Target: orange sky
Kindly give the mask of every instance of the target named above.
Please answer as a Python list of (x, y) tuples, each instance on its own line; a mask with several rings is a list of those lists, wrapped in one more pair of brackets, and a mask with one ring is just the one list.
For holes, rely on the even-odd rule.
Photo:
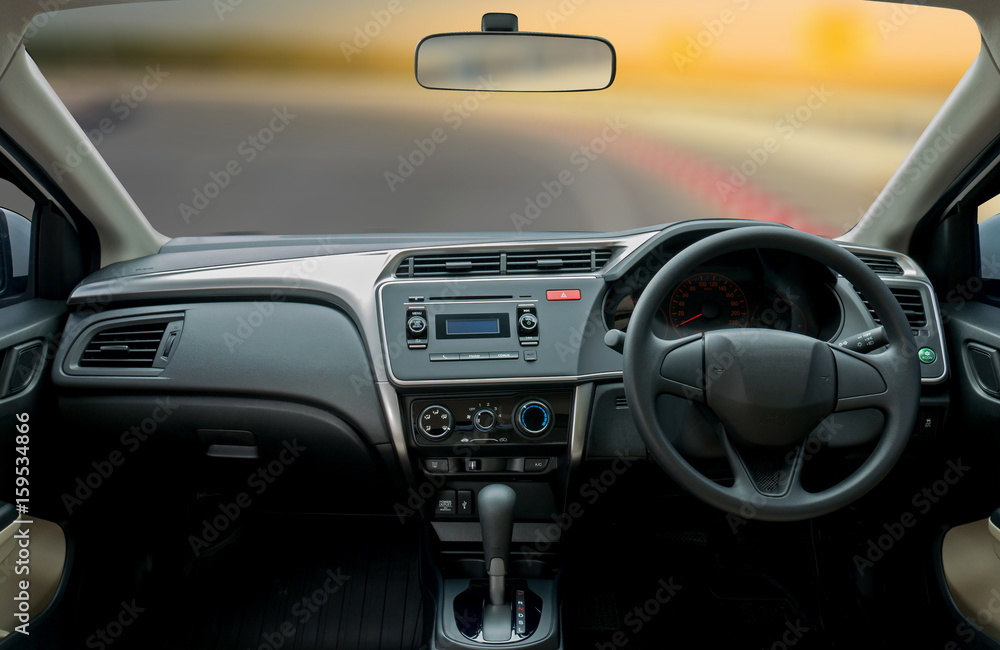
[[(648, 78), (652, 69), (661, 80), (690, 81), (724, 76), (751, 79), (755, 77), (810, 78), (904, 86), (953, 85), (979, 49), (978, 33), (971, 18), (958, 12), (923, 6), (909, 6), (857, 0), (693, 0), (686, 2), (641, 0), (627, 4), (605, 0), (510, 0), (506, 1), (398, 0), (400, 9), (362, 52), (358, 60), (386, 60), (406, 73), (411, 70), (409, 59), (398, 54), (410, 52), (421, 37), (434, 32), (476, 30), (483, 12), (506, 11), (518, 14), (521, 30), (592, 34), (607, 37), (618, 48), (622, 83)], [(227, 1), (177, 0), (170, 2), (67, 11), (48, 19), (36, 40), (40, 46), (65, 39), (71, 32), (108, 40), (137, 38), (147, 43), (213, 42), (243, 47), (271, 43), (338, 57), (344, 43), (351, 43), (359, 30), (371, 25), (373, 11), (385, 16), (389, 0), (338, 0), (243, 0), (230, 3), (231, 11), (218, 11)]]

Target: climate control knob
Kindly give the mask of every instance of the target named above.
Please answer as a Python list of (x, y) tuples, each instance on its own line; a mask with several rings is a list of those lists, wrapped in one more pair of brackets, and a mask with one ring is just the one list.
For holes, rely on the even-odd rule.
[(418, 416), (417, 428), (424, 437), (434, 440), (437, 440), (445, 437), (453, 431), (455, 423), (453, 415), (446, 407), (438, 405), (432, 405), (423, 409)]
[(551, 407), (544, 401), (532, 399), (519, 404), (514, 413), (514, 425), (518, 432), (527, 437), (536, 438), (545, 435), (552, 428), (554, 418)]
[(485, 432), (489, 432), (496, 426), (497, 420), (496, 413), (490, 409), (485, 408), (477, 411), (473, 416), (473, 424), (478, 431)]

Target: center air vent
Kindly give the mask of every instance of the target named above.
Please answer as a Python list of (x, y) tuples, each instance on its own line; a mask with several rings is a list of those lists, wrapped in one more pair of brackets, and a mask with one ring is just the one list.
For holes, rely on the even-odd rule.
[[(920, 290), (901, 287), (890, 287), (891, 292), (900, 304), (913, 330), (926, 327), (927, 323), (926, 310)], [(859, 292), (859, 295), (872, 318), (877, 325), (881, 326), (882, 322), (873, 309), (869, 301)]]
[(521, 275), (547, 275), (597, 272), (605, 266), (612, 257), (612, 249), (571, 249), (567, 250), (521, 251), (509, 252), (416, 255), (405, 258), (396, 269), (396, 276), (406, 278), (433, 277)]
[(873, 255), (862, 253), (855, 253), (855, 255), (873, 271), (879, 275), (903, 275), (903, 270), (894, 258), (887, 256)]

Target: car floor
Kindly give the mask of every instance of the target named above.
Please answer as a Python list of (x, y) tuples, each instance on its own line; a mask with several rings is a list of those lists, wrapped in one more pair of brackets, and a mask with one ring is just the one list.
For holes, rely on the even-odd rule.
[(401, 524), (394, 518), (365, 518), (262, 516), (244, 529), (234, 539), (185, 569), (172, 585), (160, 585), (146, 597), (148, 615), (139, 616), (139, 625), (112, 647), (151, 650), (206, 650), (276, 648), (311, 650), (354, 648), (361, 650), (416, 649), (424, 643), (429, 623), (419, 580), (418, 526)]

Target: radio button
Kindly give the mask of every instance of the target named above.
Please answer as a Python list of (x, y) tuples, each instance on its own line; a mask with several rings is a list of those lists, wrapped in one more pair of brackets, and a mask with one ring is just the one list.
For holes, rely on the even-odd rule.
[(407, 329), (410, 334), (416, 337), (424, 333), (427, 328), (427, 321), (423, 316), (417, 315), (412, 315), (407, 322)]
[(472, 352), (470, 353), (460, 353), (460, 360), (490, 360), (490, 353), (486, 352)]

